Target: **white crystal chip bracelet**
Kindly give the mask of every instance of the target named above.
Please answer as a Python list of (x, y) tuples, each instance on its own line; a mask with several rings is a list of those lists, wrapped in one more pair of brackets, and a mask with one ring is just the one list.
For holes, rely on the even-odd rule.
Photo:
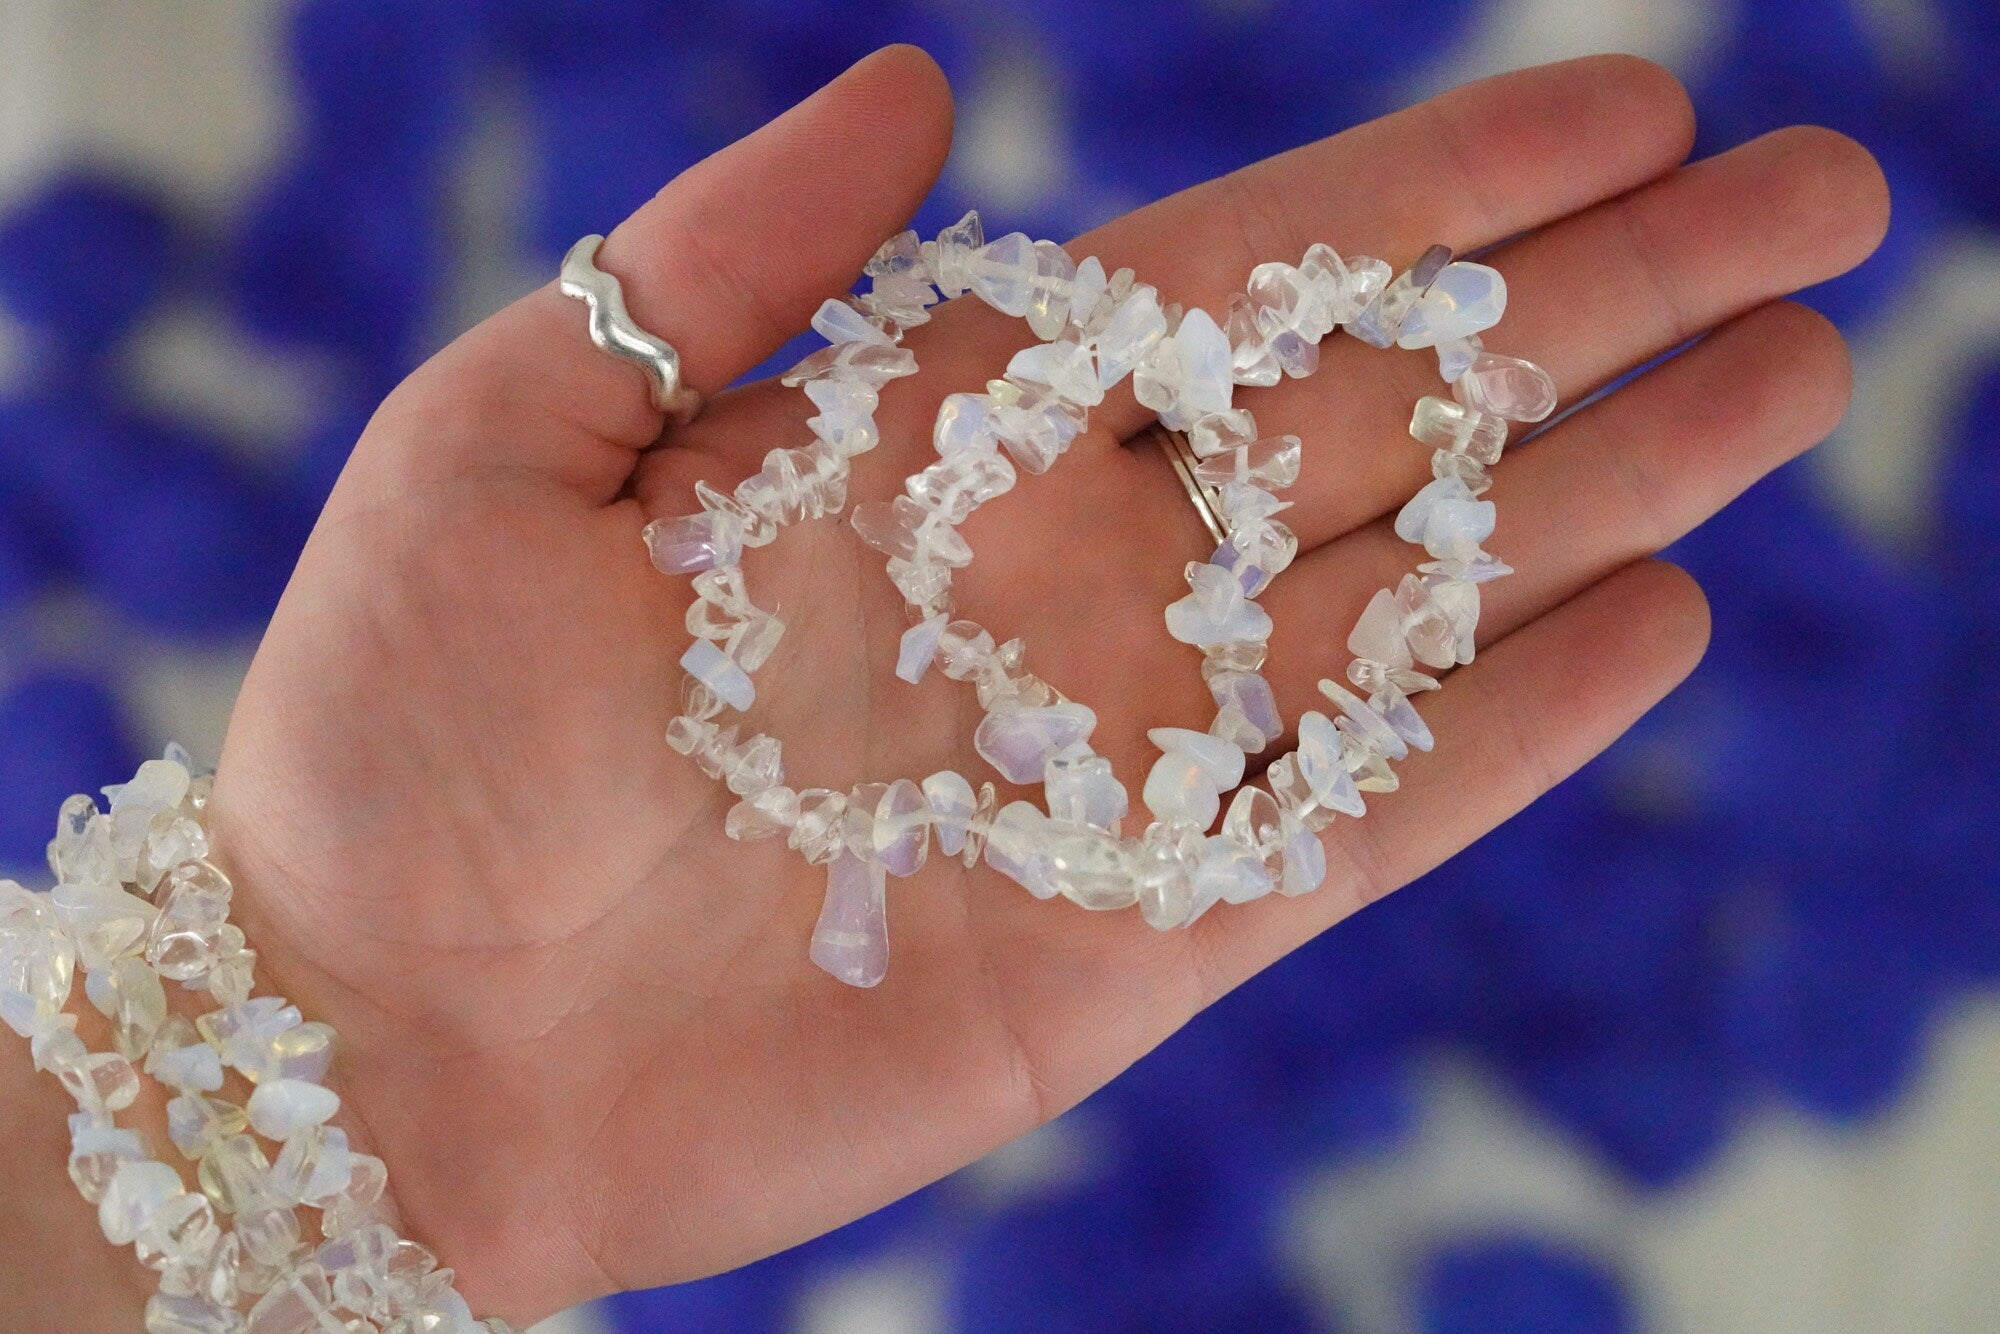
[[(647, 537), (662, 570), (696, 575), (686, 707), (667, 738), (741, 798), (725, 822), (732, 838), (779, 837), (830, 874), (811, 957), (842, 981), (872, 986), (886, 969), (885, 878), (918, 870), (933, 836), (941, 854), (985, 861), (1042, 898), (1060, 894), (1093, 909), (1137, 905), (1155, 927), (1189, 924), (1215, 902), (1310, 891), (1326, 873), (1317, 831), (1397, 783), (1389, 762), (1432, 743), (1408, 696), (1438, 683), (1422, 671), (1470, 660), (1480, 583), (1508, 572), (1481, 547), (1494, 528), (1486, 472), (1506, 442), (1507, 420), (1536, 421), (1553, 409), (1553, 387), (1536, 367), (1484, 352), (1480, 338), (1505, 305), (1501, 275), (1435, 248), (1403, 274), (1314, 245), (1299, 265), (1261, 264), (1221, 321), (1161, 304), (1152, 289), (1017, 233), (988, 243), (973, 215), (926, 243), (908, 232), (888, 242), (867, 267), (873, 289), (853, 302), (828, 301), (813, 323), (832, 343), (786, 376), (814, 401), (814, 450), (773, 451), (762, 472), (728, 495), (698, 486), (701, 514), (654, 525)], [(1229, 538), (1207, 562), (1189, 566), (1190, 594), (1167, 610), (1170, 633), (1198, 648), (1217, 712), (1207, 732), (1160, 727), (1149, 734), (1162, 752), (1141, 793), (1153, 820), (1138, 838), (1121, 836), (1130, 797), (1089, 741), (1097, 718), (1024, 668), (1025, 649), (953, 614), (951, 576), (973, 558), (957, 529), (975, 509), (1052, 466), (1083, 428), (1090, 408), (1125, 376), (1164, 423), (1187, 430), (1203, 482), (1219, 490)], [(998, 808), (993, 788), (952, 771), (839, 791), (787, 787), (775, 738), (738, 735), (719, 715), (755, 703), (750, 679), (782, 629), (746, 598), (737, 560), (789, 521), (836, 512), (845, 501), (846, 460), (877, 442), (873, 413), (881, 383), (916, 369), (899, 340), (941, 298), (969, 293), (1028, 322), (1045, 343), (1022, 350), (984, 393), (947, 396), (935, 420), (936, 463), (907, 479), (902, 497), (855, 510), (854, 530), (888, 557), (888, 575), (912, 609), (895, 672), (914, 682), (933, 664), (976, 689), (984, 714), (974, 746), (1008, 782), (1043, 785), (1045, 809), (1020, 800)], [(1238, 788), (1249, 760), (1285, 730), (1262, 667), (1271, 622), (1254, 600), (1297, 552), (1276, 493), (1297, 479), (1301, 448), (1294, 438), (1263, 439), (1232, 390), (1313, 373), (1320, 340), (1341, 325), (1379, 346), (1432, 347), (1454, 396), (1419, 401), (1411, 433), (1433, 451), (1433, 480), (1404, 510), (1397, 527), (1433, 558), (1370, 604), (1351, 638), (1351, 684), (1322, 683), (1336, 717), (1312, 711), (1298, 723), (1299, 747), (1269, 766), (1270, 789)], [(1237, 789), (1218, 832), (1209, 832), (1230, 790)]]
[[(81, 794), (65, 803), (47, 857), (57, 885), (45, 894), (0, 880), (0, 1020), (27, 1040), (35, 1066), (56, 1076), (78, 1105), (70, 1120), (69, 1174), (111, 1243), (129, 1247), (159, 1281), (143, 1315), (147, 1334), (510, 1334), (501, 1319), (476, 1320), (434, 1254), (390, 1229), (381, 1204), (388, 1177), (380, 1160), (354, 1150), (333, 1120), (341, 1100), (326, 1084), (336, 1036), (279, 997), (251, 995), (256, 956), (228, 917), (233, 885), (213, 861), (204, 818), (212, 780), (192, 773), (185, 753), (171, 747), (165, 759), (146, 762), (129, 783), (105, 789), (108, 810)], [(188, 1171), (155, 1157), (142, 1135), (115, 1120), (140, 1099), (143, 1074), (166, 1088), (167, 1136)], [(91, 1052), (77, 1034), (78, 1016), (67, 1011), (78, 966), (85, 970), (84, 994), (110, 1026), (113, 1050)], [(191, 1020), (172, 1001), (204, 998), (212, 1006)], [(230, 1080), (249, 1090), (247, 1100), (231, 1092)]]

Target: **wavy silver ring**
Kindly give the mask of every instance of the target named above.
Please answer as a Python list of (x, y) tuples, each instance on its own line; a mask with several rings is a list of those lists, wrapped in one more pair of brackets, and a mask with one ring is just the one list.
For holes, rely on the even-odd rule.
[(588, 333), (596, 348), (638, 365), (648, 377), (653, 405), (677, 424), (687, 424), (701, 408), (701, 396), (682, 384), (678, 353), (670, 344), (646, 332), (633, 321), (626, 306), (619, 280), (596, 266), (595, 257), (605, 237), (593, 234), (577, 240), (564, 258), (560, 272), (560, 288), (563, 294), (581, 299), (589, 308)]

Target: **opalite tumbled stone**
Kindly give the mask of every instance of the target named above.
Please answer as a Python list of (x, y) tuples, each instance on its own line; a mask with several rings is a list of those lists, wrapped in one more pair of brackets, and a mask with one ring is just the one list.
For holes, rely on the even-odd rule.
[(967, 828), (976, 808), (975, 792), (969, 780), (955, 771), (947, 770), (932, 774), (923, 781), (922, 788), (931, 810), (934, 835), (940, 853), (947, 856), (957, 856), (965, 844)]
[[(1141, 798), (1156, 820), (1167, 822), (1184, 821), (1204, 829), (1213, 823), (1220, 808), (1220, 788), (1200, 762), (1185, 749), (1168, 749), (1157, 759), (1149, 771)], [(1212, 738), (1225, 747), (1228, 743), (1219, 738)]]
[(81, 1110), (97, 1116), (129, 1108), (136, 1100), (140, 1090), (139, 1074), (129, 1060), (118, 1052), (96, 1052), (61, 1065), (55, 1072), (66, 1091), (70, 1093)]
[(1298, 821), (1288, 817), (1287, 835), (1283, 845), (1282, 867), (1278, 888), (1279, 892), (1288, 896), (1296, 896), (1311, 892), (1324, 882), (1328, 870), (1324, 847), (1317, 835)]
[(1081, 825), (1069, 825), (1051, 829), (1046, 848), (1050, 880), (1060, 894), (1082, 907), (1093, 910), (1114, 910), (1132, 906), (1139, 898), (1131, 854), (1116, 836), (1102, 829)]
[(1408, 745), (1369, 704), (1338, 683), (1329, 679), (1321, 679), (1318, 684), (1320, 691), (1340, 709), (1343, 715), (1341, 730), (1350, 732), (1388, 760), (1402, 760), (1408, 756)]
[(808, 788), (798, 792), (798, 816), (787, 835), (787, 845), (801, 854), (811, 864), (823, 864), (831, 860), (845, 845), (843, 838), (847, 797), (846, 793), (820, 788)]
[(936, 512), (948, 525), (962, 523), (976, 507), (1014, 488), (1018, 476), (1011, 462), (996, 450), (990, 449), (963, 449), (941, 456), (939, 460), (905, 480), (905, 489), (910, 498), (923, 507)]
[(1075, 342), (1053, 342), (1032, 345), (1017, 352), (1008, 363), (1007, 376), (1017, 380), (1028, 380), (1048, 386), (1067, 401), (1083, 406), (1093, 406), (1102, 401), (1105, 392), (1099, 383), (1095, 364), (1089, 350)]
[(1226, 671), (1211, 675), (1208, 682), (1212, 697), (1220, 710), (1235, 710), (1261, 737), (1259, 748), (1277, 738), (1284, 729), (1270, 684), (1261, 674), (1252, 672)]
[[(1188, 430), (1188, 440), (1191, 449), (1199, 459), (1232, 453), (1257, 441), (1257, 425), (1252, 414), (1244, 409), (1236, 408), (1210, 414), (1196, 420)], [(1281, 507), (1283, 502), (1274, 502)]]
[(1447, 384), (1454, 382), (1469, 371), (1483, 348), (1481, 339), (1475, 334), (1464, 338), (1438, 341), (1435, 351), (1438, 361), (1440, 379)]
[(1402, 613), (1394, 593), (1387, 588), (1377, 591), (1357, 621), (1347, 641), (1348, 650), (1360, 658), (1375, 661), (1392, 668), (1406, 668), (1412, 664), (1411, 652), (1404, 630)]
[(1505, 310), (1506, 286), (1503, 276), (1490, 266), (1467, 261), (1446, 263), (1417, 301), (1414, 309), (1405, 320), (1399, 345), (1405, 348), (1418, 348), (1475, 335), (1497, 324)]
[(1196, 920), (1216, 902), (1245, 903), (1269, 893), (1273, 886), (1272, 877), (1257, 854), (1223, 835), (1213, 835), (1206, 841), (1203, 853), (1192, 874), (1194, 898), (1190, 921)]
[(1297, 436), (1285, 435), (1260, 440), (1227, 454), (1203, 459), (1195, 466), (1197, 479), (1212, 486), (1231, 482), (1246, 483), (1265, 489), (1284, 489), (1294, 484), (1300, 475), (1301, 443)]
[(1206, 311), (1197, 308), (1187, 312), (1174, 336), (1180, 355), (1180, 380), (1176, 396), (1176, 417), (1182, 428), (1200, 417), (1227, 409), (1233, 392), (1233, 355), (1227, 336)]
[(1520, 359), (1483, 352), (1474, 359), (1470, 369), (1452, 383), (1453, 397), (1465, 406), (1520, 422), (1538, 422), (1550, 415), (1558, 401), (1553, 379), (1537, 365)]
[(1326, 715), (1317, 711), (1306, 711), (1298, 721), (1297, 773), (1313, 803), (1324, 809), (1358, 816), (1365, 809), (1351, 774), (1342, 763), (1343, 747), (1338, 729)]
[(112, 884), (64, 884), (57, 885), (50, 894), (51, 905), (75, 946), (77, 959), (91, 971), (107, 967), (112, 960), (140, 952), (157, 911), (152, 905)]
[(1048, 760), (1044, 775), (1044, 796), (1051, 820), (1088, 825), (1115, 833), (1129, 808), (1129, 798), (1125, 788), (1116, 778), (1108, 758), (1086, 751), (1076, 750), (1057, 753)]
[(1078, 268), (1077, 263), (1059, 244), (1042, 240), (1034, 242), (1035, 264), (1033, 291), (1026, 317), (1031, 330), (1040, 339), (1053, 340), (1062, 332), (1069, 319), (1074, 281)]
[(1033, 383), (1003, 379), (989, 382), (987, 394), (996, 437), (1018, 466), (1035, 476), (1047, 471), (1081, 430), (1085, 419), (1085, 410), (1060, 398), (1053, 389)]
[(940, 636), (949, 618), (942, 613), (925, 619), (910, 627), (901, 637), (895, 674), (900, 679), (913, 684), (919, 681), (935, 658)]
[(340, 1097), (330, 1089), (301, 1080), (278, 1079), (261, 1083), (248, 1101), (247, 1110), (252, 1128), (269, 1140), (283, 1141), (307, 1127), (322, 1124), (338, 1112)]
[(1150, 728), (1147, 734), (1149, 741), (1164, 752), (1182, 752), (1198, 765), (1210, 783), (1220, 791), (1230, 791), (1243, 780), (1247, 759), (1241, 749), (1208, 733), (1177, 727)]
[[(1096, 339), (1100, 387), (1107, 391), (1128, 375), (1166, 334), (1166, 321), (1153, 288), (1141, 286), (1132, 291), (1116, 308)], [(1224, 344), (1226, 361), (1227, 340)]]
[(1433, 734), (1417, 712), (1405, 693), (1392, 685), (1379, 690), (1370, 695), (1368, 703), (1398, 735), (1414, 750), (1430, 751), (1434, 744)]
[(1165, 618), (1168, 631), (1176, 640), (1197, 646), (1245, 641), (1263, 641), (1269, 638), (1273, 628), (1269, 613), (1245, 595), (1242, 585), (1232, 571), (1208, 562), (1190, 562), (1184, 573), (1192, 591), (1166, 608)]
[(156, 1161), (127, 1160), (118, 1167), (99, 1203), (99, 1222), (106, 1239), (115, 1245), (127, 1245), (135, 1241), (156, 1210), (184, 1191), (180, 1176), (171, 1166)]
[(811, 321), (811, 327), (830, 343), (865, 342), (891, 347), (894, 341), (880, 325), (845, 301), (829, 299), (821, 305)]
[(1268, 340), (1258, 327), (1255, 310), (1244, 293), (1235, 293), (1230, 297), (1224, 327), (1232, 349), (1232, 375), (1236, 384), (1250, 386), (1271, 386), (1278, 382), (1283, 370)]
[(1010, 782), (1024, 784), (1041, 781), (1049, 758), (1060, 751), (1087, 740), (1096, 724), (1095, 712), (1080, 704), (1068, 702), (1035, 707), (1004, 704), (987, 713), (974, 734), (974, 748)]
[(1096, 333), (1109, 313), (1104, 307), (1109, 293), (1108, 277), (1100, 260), (1095, 256), (1089, 256), (1076, 264), (1070, 284), (1068, 326), (1086, 337)]
[(886, 872), (845, 851), (826, 865), (826, 902), (820, 906), (820, 919), (812, 931), (812, 962), (851, 986), (874, 986), (888, 971), (888, 917), (886, 913)]
[(1033, 297), (1037, 266), (1033, 241), (1023, 233), (1014, 232), (995, 239), (964, 259), (964, 272), (974, 295), (1006, 314), (1019, 317), (1026, 315)]
[(1346, 327), (1351, 334), (1372, 347), (1388, 348), (1402, 336), (1405, 323), (1415, 310), (1418, 300), (1450, 260), (1451, 250), (1441, 245), (1433, 245), (1422, 254), (1413, 266), (1390, 282)]
[(699, 514), (655, 521), (647, 525), (642, 534), (655, 568), (666, 574), (688, 574), (737, 564), (741, 560), (742, 540), (741, 529), (726, 516), (705, 511)]
[(747, 711), (755, 701), (755, 690), (751, 676), (712, 641), (699, 639), (693, 642), (680, 659), (681, 665), (692, 678), (706, 686), (724, 703), (738, 711)]
[(201, 1297), (156, 1293), (149, 1298), (144, 1315), (145, 1334), (245, 1334), (244, 1316), (232, 1308), (217, 1305)]
[(117, 1127), (107, 1120), (80, 1111), (70, 1117), (71, 1146), (67, 1166), (71, 1180), (86, 1201), (93, 1204), (100, 1202), (113, 1177), (124, 1162), (148, 1158), (147, 1147), (135, 1131)]
[(1426, 396), (1419, 399), (1413, 411), (1410, 433), (1416, 440), (1435, 449), (1466, 455), (1484, 466), (1497, 463), (1507, 441), (1508, 430), (1505, 419), (1493, 414), (1480, 412), (1450, 400), (1435, 396)]
[(1462, 479), (1454, 476), (1435, 479), (1424, 487), (1401, 509), (1395, 522), (1395, 531), (1402, 540), (1422, 544), (1427, 552), (1441, 559), (1466, 559), (1477, 555), (1481, 543), (1492, 534), (1497, 520), (1496, 506), (1490, 501), (1476, 499)]
[(889, 381), (915, 374), (917, 369), (914, 353), (906, 348), (866, 342), (848, 342), (820, 349), (799, 362), (781, 377), (781, 383), (788, 387), (797, 387), (818, 379), (830, 378), (864, 385), (877, 390)]
[(986, 864), (1023, 887), (1037, 898), (1048, 899), (1057, 893), (1047, 850), (1048, 820), (1044, 812), (1026, 801), (1016, 801), (1000, 809), (993, 818), (984, 851)]
[(185, 1158), (198, 1159), (223, 1140), (241, 1133), (248, 1124), (246, 1111), (232, 1103), (190, 1092), (170, 1100), (166, 1107), (169, 1138)]
[[(915, 782), (904, 777), (886, 785), (874, 805), (869, 826), (870, 857), (892, 875), (905, 878), (920, 869), (926, 859), (930, 833), (930, 808), (923, 792)], [(850, 815), (855, 809), (854, 799), (850, 796)]]

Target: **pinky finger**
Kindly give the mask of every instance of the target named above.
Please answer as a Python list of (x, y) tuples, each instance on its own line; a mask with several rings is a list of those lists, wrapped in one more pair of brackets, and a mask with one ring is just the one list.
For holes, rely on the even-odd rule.
[(1269, 898), (1249, 908), (1209, 914), (1193, 927), (1203, 1003), (1210, 1002), (1329, 926), (1433, 868), (1516, 813), (1606, 748), (1686, 677), (1705, 651), (1709, 630), (1707, 602), (1691, 577), (1671, 564), (1647, 560), (1622, 569), (1483, 651), (1474, 663), (1455, 672), (1424, 712), (1438, 739), (1435, 750), (1402, 763), (1400, 790), (1372, 799), (1365, 819), (1338, 821), (1325, 832), (1329, 873), (1319, 892), (1297, 898)]

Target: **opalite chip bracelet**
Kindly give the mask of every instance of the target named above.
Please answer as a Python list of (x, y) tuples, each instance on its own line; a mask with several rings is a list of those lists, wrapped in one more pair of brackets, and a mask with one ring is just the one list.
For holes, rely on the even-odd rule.
[[(341, 1100), (326, 1084), (337, 1036), (280, 997), (252, 995), (256, 955), (228, 919), (233, 885), (212, 859), (204, 817), (211, 779), (193, 774), (179, 750), (141, 766), (131, 782), (106, 789), (107, 810), (81, 794), (65, 803), (47, 857), (57, 885), (46, 895), (0, 880), (0, 1019), (28, 1041), (35, 1066), (55, 1076), (75, 1100), (68, 1171), (111, 1243), (132, 1246), (139, 1262), (159, 1276), (143, 1320), (148, 1334), (303, 1334), (362, 1328), (388, 1334), (503, 1334), (505, 1321), (475, 1320), (435, 1255), (388, 1226), (382, 1204), (388, 1174), (381, 1160), (354, 1149), (333, 1121)], [(117, 1122), (139, 1099), (144, 1076), (167, 1090), (166, 1131), (177, 1163), (158, 1156), (138, 1131)], [(110, 1050), (91, 1050), (78, 1034), (79, 1016), (66, 1010), (80, 966), (85, 996), (109, 1032)]]
[[(1133, 907), (1158, 929), (1189, 925), (1215, 904), (1312, 891), (1326, 875), (1318, 831), (1398, 784), (1390, 763), (1433, 743), (1409, 696), (1440, 685), (1428, 672), (1472, 661), (1481, 585), (1510, 571), (1482, 548), (1496, 521), (1485, 492), (1512, 422), (1539, 422), (1555, 408), (1553, 381), (1532, 363), (1484, 352), (1479, 335), (1501, 317), (1506, 289), (1498, 272), (1433, 246), (1405, 273), (1315, 244), (1298, 264), (1260, 264), (1219, 322), (1206, 312), (1162, 305), (1154, 289), (1017, 232), (987, 243), (975, 214), (927, 242), (905, 231), (867, 264), (868, 293), (823, 305), (812, 324), (830, 342), (783, 377), (812, 400), (811, 445), (771, 450), (761, 470), (729, 493), (698, 483), (699, 514), (653, 523), (645, 535), (658, 568), (694, 577), (685, 698), (666, 740), (739, 796), (726, 825), (733, 839), (779, 838), (829, 874), (810, 957), (839, 980), (867, 987), (887, 968), (886, 877), (915, 874), (934, 840), (940, 854), (989, 865), (1042, 899), (1059, 895), (1092, 910)], [(1086, 425), (1088, 411), (1129, 375), (1138, 401), (1191, 442), (1199, 482), (1213, 489), (1227, 538), (1207, 560), (1187, 566), (1188, 594), (1165, 610), (1170, 635), (1195, 647), (1217, 711), (1206, 731), (1160, 726), (1147, 734), (1161, 752), (1140, 794), (1152, 819), (1138, 836), (1123, 835), (1129, 793), (1090, 745), (1096, 715), (1023, 667), (1025, 648), (955, 614), (950, 583), (974, 555), (957, 529), (974, 510), (1053, 466)], [(1009, 784), (1042, 784), (1044, 803), (998, 803), (993, 785), (949, 771), (838, 790), (787, 786), (780, 740), (726, 719), (755, 705), (753, 675), (770, 657), (784, 626), (749, 599), (739, 563), (744, 549), (772, 542), (783, 526), (843, 509), (850, 460), (879, 442), (874, 415), (882, 385), (917, 370), (901, 339), (938, 301), (968, 293), (1027, 322), (1037, 337), (983, 393), (945, 397), (934, 424), (938, 460), (906, 480), (902, 497), (854, 511), (856, 533), (888, 556), (887, 573), (911, 610), (895, 673), (913, 683), (933, 664), (976, 689), (984, 712), (973, 746)], [(1432, 479), (1400, 511), (1395, 531), (1431, 557), (1370, 602), (1349, 635), (1348, 684), (1320, 682), (1337, 716), (1310, 710), (1297, 721), (1298, 747), (1269, 763), (1265, 787), (1241, 786), (1249, 762), (1285, 732), (1262, 667), (1272, 622), (1255, 600), (1297, 552), (1277, 494), (1299, 477), (1301, 441), (1261, 437), (1251, 413), (1233, 405), (1234, 388), (1312, 374), (1322, 339), (1338, 327), (1375, 347), (1432, 348), (1452, 395), (1416, 402), (1410, 433), (1432, 451)], [(1215, 833), (1223, 793), (1236, 791)]]

